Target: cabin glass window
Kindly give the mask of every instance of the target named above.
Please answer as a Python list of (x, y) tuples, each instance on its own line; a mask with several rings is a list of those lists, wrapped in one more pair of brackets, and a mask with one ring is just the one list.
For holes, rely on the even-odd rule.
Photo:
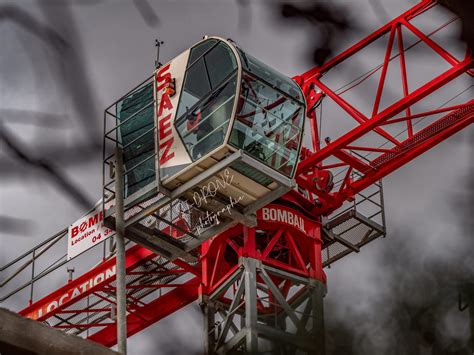
[(237, 64), (234, 56), (230, 48), (222, 43), (220, 43), (208, 53), (204, 56), (207, 70), (209, 75), (211, 85), (214, 90), (217, 86), (221, 83), (237, 68)]
[(189, 56), (188, 66), (192, 65), (192, 63), (193, 63), (217, 43), (218, 41), (214, 39), (212, 39), (202, 42), (191, 49), (190, 58)]
[(233, 72), (237, 70), (237, 64), (236, 59), (231, 49), (225, 43), (212, 39), (202, 43), (191, 49), (190, 56), (188, 62), (188, 68), (185, 75), (184, 83), (177, 113), (178, 118), (188, 110), (192, 110), (194, 105), (205, 96), (219, 87), (221, 83), (227, 79)]
[(200, 101), (198, 105), (181, 117), (177, 122), (176, 128), (193, 161), (200, 158), (223, 143), (231, 116), (236, 94), (236, 72), (229, 80), (211, 95)]
[(304, 105), (283, 92), (276, 90), (266, 82), (244, 72), (242, 78), (240, 95), (238, 103), (238, 111), (235, 118), (233, 129), (230, 139), (230, 144), (237, 148), (244, 150), (247, 154), (287, 176), (292, 176), (297, 162), (299, 148), (302, 137), (304, 114)]
[(202, 58), (193, 64), (186, 72), (185, 76), (184, 87), (181, 94), (177, 116), (181, 116), (185, 111), (194, 105), (207, 94), (209, 93), (211, 89), (210, 82), (207, 75), (206, 71), (205, 64)]
[[(176, 123), (176, 129), (193, 161), (197, 160), (224, 143), (225, 137), (231, 117), (236, 95), (237, 77), (237, 64), (236, 59), (232, 51), (225, 43), (214, 40), (212, 45), (207, 45), (205, 50), (199, 45), (191, 49), (190, 58), (180, 99)], [(195, 51), (199, 51), (200, 59), (195, 55)]]
[(257, 59), (237, 48), (241, 59), (242, 65), (244, 70), (260, 78), (265, 82), (272, 87), (282, 91), (296, 100), (303, 103), (303, 96), (300, 88), (292, 79), (283, 75)]
[(153, 84), (149, 83), (137, 89), (116, 104), (117, 116), (120, 123), (119, 131), (119, 138), (123, 146), (123, 159), (126, 172), (125, 177), (125, 188), (124, 195), (127, 197), (154, 181), (155, 177), (155, 165), (153, 157), (155, 155), (154, 136), (154, 107)]

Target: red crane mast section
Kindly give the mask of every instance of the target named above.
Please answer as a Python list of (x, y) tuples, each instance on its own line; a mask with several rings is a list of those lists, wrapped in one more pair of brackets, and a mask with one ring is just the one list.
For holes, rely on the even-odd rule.
[[(229, 321), (240, 308), (239, 302), (245, 294), (245, 305), (253, 295), (243, 288), (251, 262), (242, 264), (239, 260), (257, 260), (257, 287), (267, 293), (267, 299), (254, 296), (258, 313), (262, 315), (285, 311), (293, 323), (304, 322), (290, 311), (311, 287), (311, 279), (325, 284), (324, 267), (352, 252), (358, 252), (361, 246), (386, 233), (384, 223), (378, 223), (351, 208), (360, 201), (371, 202), (384, 222), (381, 179), (472, 123), (474, 116), (474, 101), (470, 99), (448, 106), (444, 105), (428, 110), (419, 108), (433, 107), (433, 94), (461, 76), (472, 76), (473, 60), (469, 49), (459, 58), (442, 47), (432, 36), (455, 20), (451, 20), (431, 32), (422, 32), (415, 20), (435, 8), (437, 2), (424, 0), (322, 66), (314, 68), (294, 78), (305, 94), (313, 147), (302, 149), (296, 175), (297, 190), (292, 191), (256, 212), (257, 227), (234, 225), (190, 252), (191, 258), (170, 260), (139, 245), (131, 245), (126, 252), (127, 296), (127, 327), (129, 337), (198, 299), (203, 303), (211, 299), (218, 305), (217, 310), (228, 309), (227, 318), (223, 320), (220, 335), (213, 340), (217, 349), (233, 326)], [(61, 287), (35, 302), (31, 290), (30, 305), (18, 313), (72, 333), (79, 334), (107, 346), (116, 345), (115, 296), (115, 258), (112, 251), (97, 265), (81, 276), (70, 280)], [(336, 89), (327, 77), (371, 45), (386, 41), (383, 62), (341, 89)], [(417, 87), (409, 81), (409, 49), (424, 44), (444, 62), (444, 66)], [(321, 102), (339, 107), (340, 117), (330, 118), (351, 121), (351, 128), (334, 139), (321, 137)], [(363, 113), (351, 99), (351, 92), (378, 72), (379, 76), (372, 93), (365, 96), (374, 97), (371, 112)], [(398, 72), (401, 96), (387, 98), (388, 75), (395, 65)], [(64, 231), (32, 251), (34, 257), (21, 266), (20, 271), (24, 270), (51, 246), (68, 233)], [(32, 281), (12, 294), (31, 285), (50, 271), (35, 274), (34, 268)], [(344, 237), (351, 230), (358, 230), (359, 238), (354, 241)], [(342, 226), (350, 222), (349, 229), (341, 230)], [(264, 332), (266, 326), (258, 324), (259, 329)], [(394, 82), (390, 82), (390, 90), (394, 90)], [(18, 264), (10, 263), (3, 270)], [(407, 38), (415, 39), (408, 45)], [(348, 200), (351, 206), (345, 210)]]

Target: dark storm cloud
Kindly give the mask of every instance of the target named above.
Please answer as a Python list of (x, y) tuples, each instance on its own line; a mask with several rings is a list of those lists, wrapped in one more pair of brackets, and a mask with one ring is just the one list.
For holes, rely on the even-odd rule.
[(159, 23), (159, 19), (153, 8), (147, 0), (133, 0), (133, 3), (145, 22), (148, 26), (152, 27), (156, 27)]
[[(363, 300), (348, 294), (352, 307), (342, 312), (337, 297), (333, 298), (329, 296), (326, 301), (327, 318), (328, 355), (345, 354), (349, 355), (376, 354), (396, 355), (400, 354), (461, 355), (470, 355), (469, 312), (461, 313), (458, 308), (458, 297), (461, 286), (474, 280), (474, 239), (473, 228), (474, 184), (471, 173), (458, 177), (458, 185), (447, 199), (437, 203), (446, 205), (445, 209), (453, 211), (454, 220), (447, 215), (435, 216), (431, 219), (420, 220), (419, 224), (426, 225), (426, 237), (422, 238), (416, 236), (417, 232), (409, 226), (393, 226), (389, 231), (388, 239), (381, 242), (370, 266), (376, 269), (375, 276), (370, 278), (373, 283), (368, 286), (372, 294), (368, 300)], [(445, 223), (452, 224), (451, 233), (443, 236), (449, 241), (448, 247), (430, 243), (430, 238), (435, 238), (430, 232), (429, 224), (436, 226), (443, 223), (443, 218)], [(361, 307), (360, 303), (369, 303), (368, 307)], [(429, 252), (434, 248), (439, 250), (435, 253)]]
[(9, 4), (0, 5), (0, 22), (5, 23), (11, 22), (23, 30), (28, 32), (37, 37), (46, 43), (58, 49), (67, 46), (67, 43), (64, 37), (56, 30), (48, 24), (43, 23), (19, 6), (13, 3)]
[(24, 148), (18, 139), (15, 138), (5, 127), (0, 124), (0, 140), (2, 140), (4, 144), (13, 157), (33, 168), (39, 169), (40, 171), (44, 172), (49, 179), (63, 190), (65, 194), (70, 196), (81, 206), (87, 211), (93, 205), (93, 201), (89, 199), (79, 187), (77, 186), (64, 174), (54, 165), (50, 162), (41, 157), (35, 157)]
[[(80, 144), (71, 148), (67, 148), (62, 144), (50, 144), (44, 149), (34, 146), (34, 153), (30, 152), (32, 147), (25, 146), (4, 124), (0, 124), (0, 138), (3, 142), (9, 159), (0, 156), (0, 164), (2, 173), (8, 172), (9, 175), (19, 175), (15, 168), (22, 165), (10, 164), (11, 159), (17, 159), (23, 163), (23, 167), (37, 169), (43, 172), (46, 177), (64, 193), (85, 209), (91, 208), (93, 201), (55, 164), (51, 163), (51, 159), (56, 159), (58, 154), (63, 156), (67, 153), (67, 157), (62, 160), (75, 161), (77, 157), (89, 160), (92, 156), (96, 157), (100, 147), (101, 136), (97, 122), (98, 110), (93, 88), (88, 79), (88, 70), (84, 59), (80, 37), (75, 27), (75, 21), (68, 2), (55, 3), (47, 2), (39, 2), (38, 4), (44, 15), (45, 19), (31, 13), (20, 6), (12, 4), (0, 5), (0, 25), (10, 24), (14, 26), (15, 30), (29, 33), (31, 36), (27, 38), (21, 36), (16, 37), (21, 41), (25, 42), (23, 47), (28, 53), (30, 58), (37, 58), (37, 47), (26, 42), (35, 39), (52, 53), (53, 61), (48, 63), (54, 76), (52, 82), (59, 88), (61, 93), (70, 98), (76, 112), (74, 118), (80, 122), (88, 140), (87, 149), (82, 150)], [(53, 124), (57, 127), (64, 123), (66, 117), (64, 115), (44, 113), (21, 109), (2, 109), (1, 121), (6, 122), (26, 123), (43, 127)], [(33, 71), (40, 81), (48, 79), (35, 60), (32, 60)], [(18, 80), (14, 69), (10, 74), (10, 80)], [(57, 122), (62, 115), (63, 122)]]
[(460, 35), (460, 39), (468, 44), (469, 48), (474, 48), (474, 24), (472, 20), (472, 14), (474, 14), (474, 1), (456, 0), (439, 0), (439, 3), (447, 8), (461, 18), (462, 24), (462, 29)]
[(53, 6), (45, 2), (38, 1), (38, 5), (48, 25), (56, 31), (62, 34), (64, 41), (60, 42), (50, 42), (54, 49), (53, 54), (55, 61), (51, 63), (52, 69), (56, 74), (56, 82), (64, 92), (70, 96), (77, 115), (77, 120), (82, 121), (83, 128), (92, 145), (100, 149), (101, 139), (100, 127), (96, 118), (100, 111), (98, 107), (94, 88), (90, 81), (90, 75), (87, 64), (85, 60), (84, 51), (80, 34), (69, 3), (65, 2), (58, 3)]
[[(328, 317), (328, 325), (327, 332), (330, 344), (334, 352), (329, 351), (327, 355), (338, 354), (339, 342), (352, 345), (350, 354), (420, 354), (425, 347), (429, 354), (469, 354), (468, 347), (469, 335), (467, 313), (461, 314), (457, 308), (459, 287), (464, 281), (474, 279), (473, 268), (474, 261), (470, 251), (441, 260), (420, 260), (409, 244), (411, 230), (400, 230), (389, 237), (394, 241), (378, 257), (378, 268), (384, 268), (381, 272), (383, 280), (378, 284), (371, 286), (377, 288), (380, 295), (376, 301), (372, 303), (370, 309), (357, 310), (358, 299), (354, 299), (354, 308), (348, 310), (344, 317)], [(336, 314), (337, 300), (329, 298), (327, 302), (327, 314)], [(466, 246), (469, 241), (465, 240)]]
[(32, 231), (33, 223), (31, 220), (3, 215), (0, 215), (0, 232), (12, 234), (20, 236), (30, 235)]
[(0, 109), (0, 116), (4, 122), (15, 124), (35, 125), (41, 127), (49, 128), (53, 128), (62, 127), (68, 124), (67, 120), (65, 115), (56, 114), (52, 113), (48, 113), (38, 112), (30, 110), (14, 109)]
[(319, 41), (317, 42), (312, 54), (314, 63), (320, 66), (325, 63), (327, 59), (333, 55), (335, 43), (338, 37), (342, 35), (351, 28), (347, 15), (347, 10), (339, 6), (324, 1), (313, 1), (303, 5), (297, 5), (291, 2), (283, 2), (280, 6), (280, 11), (282, 19), (291, 20), (302, 20), (307, 21), (313, 25), (314, 29), (319, 35)]
[(251, 1), (249, 0), (236, 0), (236, 2), (238, 6), (238, 28), (242, 31), (249, 31), (251, 30), (252, 18)]

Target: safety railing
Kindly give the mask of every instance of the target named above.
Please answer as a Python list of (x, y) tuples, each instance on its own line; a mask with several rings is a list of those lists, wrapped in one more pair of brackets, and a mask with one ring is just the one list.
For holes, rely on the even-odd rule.
[(379, 181), (356, 195), (351, 202), (345, 205), (330, 216), (323, 223), (323, 246), (322, 255), (323, 267), (328, 267), (334, 262), (353, 252), (360, 252), (361, 247), (378, 238), (386, 235), (386, 226), (383, 191), (382, 181)]
[[(68, 260), (67, 253), (68, 229), (67, 227), (37, 245), (6, 264), (0, 267), (0, 303), (6, 302), (14, 297), (16, 301), (23, 302), (25, 299), (30, 305), (35, 301), (51, 291), (51, 285), (55, 283), (62, 284), (66, 280), (71, 280), (75, 271), (85, 271), (103, 261), (107, 260), (115, 254), (115, 244), (112, 237), (96, 245), (83, 254), (77, 256)], [(79, 266), (76, 270), (73, 266)]]
[(124, 163), (124, 200), (125, 209), (130, 208), (145, 197), (156, 191), (155, 159), (156, 157), (154, 136), (156, 131), (154, 116), (155, 101), (153, 90), (153, 75), (139, 84), (108, 107), (104, 113), (103, 171), (103, 203), (102, 208), (105, 213), (105, 206), (110, 206), (115, 199), (115, 175), (116, 151), (118, 147), (122, 148)]

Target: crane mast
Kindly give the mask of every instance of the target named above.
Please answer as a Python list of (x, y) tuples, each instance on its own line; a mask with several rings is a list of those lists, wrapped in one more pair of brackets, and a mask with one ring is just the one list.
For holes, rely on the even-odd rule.
[[(435, 34), (455, 21), (451, 19), (430, 32), (421, 29), (417, 21), (438, 7), (436, 1), (424, 0), (321, 66), (313, 68), (285, 83), (284, 77), (274, 86), (264, 70), (258, 73), (259, 62), (246, 54), (235, 44), (215, 37), (207, 38), (194, 47), (211, 53), (216, 47), (228, 54), (229, 69), (216, 84), (217, 89), (200, 103), (178, 104), (178, 93), (183, 89), (194, 95), (201, 88), (185, 84), (186, 79), (169, 74), (177, 64), (189, 69), (193, 66), (193, 52), (177, 56), (179, 60), (159, 68), (154, 75), (112, 106), (105, 116), (112, 115), (116, 126), (106, 130), (105, 147), (121, 145), (126, 162), (125, 235), (130, 240), (125, 255), (127, 310), (127, 335), (132, 336), (198, 299), (204, 318), (204, 336), (207, 353), (325, 353), (323, 299), (326, 293), (326, 276), (323, 269), (386, 233), (381, 179), (471, 124), (474, 118), (474, 101), (470, 98), (456, 102), (433, 99), (441, 90), (460, 78), (474, 76), (472, 53), (469, 47), (462, 55), (451, 53), (436, 41)], [(29, 268), (33, 269), (31, 280), (1, 296), (2, 302), (24, 290), (30, 290), (30, 304), (20, 314), (111, 347), (117, 343), (115, 246), (112, 238), (104, 241), (100, 261), (85, 273), (39, 299), (34, 299), (34, 285), (69, 260), (63, 260), (39, 272), (33, 267), (42, 255), (46, 255), (69, 235), (67, 228), (1, 268), (11, 273), (4, 285)], [(232, 204), (217, 223), (202, 226), (203, 210), (189, 205), (195, 193), (218, 181), (229, 170), (237, 180), (225, 186), (233, 191), (244, 191), (245, 198)], [(273, 110), (283, 103), (291, 103), (292, 113), (253, 129), (257, 133), (271, 127), (284, 127), (271, 143), (288, 149), (288, 155), (270, 156), (258, 143), (246, 144), (252, 135), (244, 136), (252, 115)], [(383, 61), (340, 89), (332, 77), (343, 65), (355, 63), (355, 57), (382, 41), (384, 50)], [(206, 119), (206, 113), (225, 109), (237, 115), (233, 126), (216, 116), (210, 116), (219, 127), (229, 126), (223, 134), (211, 133), (220, 140), (211, 153), (195, 148), (211, 134), (189, 141)], [(411, 82), (411, 50), (422, 45), (444, 64), (428, 73), (421, 84)], [(114, 154), (104, 156), (104, 182), (103, 213), (105, 224), (113, 230), (115, 224), (113, 174)], [(126, 148), (151, 137), (158, 131), (159, 138), (145, 151), (142, 143), (140, 153), (158, 150), (158, 177), (147, 175), (131, 178), (130, 172), (155, 160), (155, 152), (140, 161)], [(171, 130), (166, 109), (183, 112), (183, 119), (176, 118), (174, 129), (181, 134), (182, 152), (188, 152), (189, 161), (181, 160), (179, 169), (168, 163)], [(324, 138), (321, 124), (324, 107), (338, 108), (331, 121), (346, 131)], [(133, 135), (125, 139), (126, 124), (150, 109), (159, 114)], [(224, 196), (211, 195), (208, 213), (225, 210), (225, 196), (236, 202), (234, 192)], [(124, 118), (117, 113), (129, 104), (141, 107)], [(359, 88), (372, 100), (368, 111), (361, 104)], [(301, 146), (303, 132), (311, 136), (312, 147)], [(257, 102), (255, 108), (242, 113), (250, 97)], [(303, 108), (308, 124), (299, 126), (298, 116)], [(283, 131), (299, 139), (282, 141)], [(389, 81), (390, 74), (399, 78), (398, 88), (393, 80)], [(223, 94), (230, 87), (241, 94)], [(137, 103), (146, 96), (152, 104)], [(392, 95), (390, 91), (398, 90), (399, 95)], [(151, 91), (161, 85), (164, 90)], [(297, 162), (291, 163), (293, 153)]]

